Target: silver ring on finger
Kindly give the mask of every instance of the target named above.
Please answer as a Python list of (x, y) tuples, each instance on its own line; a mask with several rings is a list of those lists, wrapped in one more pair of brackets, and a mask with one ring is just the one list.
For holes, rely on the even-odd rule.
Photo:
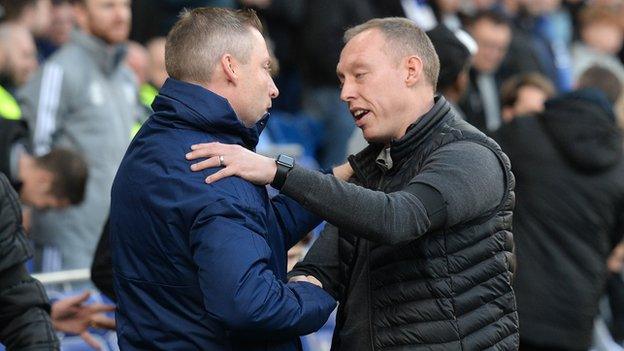
[(225, 166), (224, 165), (224, 156), (222, 155), (220, 155), (218, 159), (219, 161), (219, 167)]

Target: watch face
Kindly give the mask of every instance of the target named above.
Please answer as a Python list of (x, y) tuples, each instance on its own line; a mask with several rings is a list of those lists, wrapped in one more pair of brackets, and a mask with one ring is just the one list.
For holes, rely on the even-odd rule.
[(294, 161), (295, 161), (293, 157), (284, 154), (280, 154), (277, 158), (276, 162), (282, 165), (289, 167), (293, 167), (294, 165)]

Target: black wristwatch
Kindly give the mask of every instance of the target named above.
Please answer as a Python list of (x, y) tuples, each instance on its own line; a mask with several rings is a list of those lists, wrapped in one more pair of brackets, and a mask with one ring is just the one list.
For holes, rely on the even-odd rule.
[(290, 170), (294, 167), (295, 163), (295, 159), (293, 157), (283, 154), (279, 154), (276, 159), (277, 170), (273, 181), (271, 184), (272, 187), (276, 189), (281, 189), (285, 182), (288, 174)]

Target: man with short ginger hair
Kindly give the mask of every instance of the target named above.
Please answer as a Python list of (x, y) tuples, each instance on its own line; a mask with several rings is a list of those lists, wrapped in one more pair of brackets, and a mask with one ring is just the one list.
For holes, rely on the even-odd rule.
[(256, 154), (239, 146), (210, 143), (195, 146), (188, 158), (210, 157), (192, 167), (197, 170), (224, 164), (225, 168), (208, 176), (207, 182), (220, 189), (224, 177), (235, 175), (259, 184), (270, 184), (328, 221), (327, 225), (302, 262), (296, 265), (291, 275), (293, 281), (314, 277), (340, 302), (331, 350), (386, 350), (411, 349), (478, 350), (489, 349), (513, 350), (518, 348), (518, 320), (512, 286), (513, 262), (511, 225), (514, 180), (508, 160), (495, 142), (455, 115), (443, 97), (434, 95), (438, 72), (437, 58), (430, 40), (414, 23), (406, 19), (388, 18), (373, 20), (347, 31), (337, 71), (342, 86), (341, 97), (348, 105), (355, 122), (370, 145), (358, 154), (349, 157), (349, 163), (334, 169), (334, 177), (299, 167), (281, 157), (276, 161)]
[(119, 343), (123, 350), (264, 350), (295, 351), (301, 348), (299, 337), (321, 328), (335, 307), (335, 300), (320, 287), (320, 282), (312, 277), (302, 282), (286, 282), (286, 252), (321, 221), (292, 200), (282, 195), (270, 199), (265, 188), (239, 178), (230, 178), (207, 188), (202, 180), (218, 169), (195, 173), (190, 168), (191, 163), (179, 156), (189, 151), (192, 144), (207, 140), (236, 144), (254, 150), (266, 121), (267, 111), (278, 92), (270, 74), (270, 56), (255, 12), (213, 8), (199, 8), (183, 14), (167, 37), (165, 60), (169, 76), (152, 105), (155, 111), (144, 124), (129, 147), (113, 184), (110, 225), (115, 290), (118, 302), (117, 318)]

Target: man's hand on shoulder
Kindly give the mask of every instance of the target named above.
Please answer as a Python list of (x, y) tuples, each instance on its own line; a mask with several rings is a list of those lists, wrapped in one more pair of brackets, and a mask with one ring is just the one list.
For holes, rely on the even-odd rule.
[(257, 185), (263, 185), (270, 184), (274, 179), (277, 169), (275, 160), (253, 152), (239, 145), (231, 145), (215, 142), (211, 143), (197, 144), (191, 147), (192, 151), (186, 154), (187, 160), (195, 160), (201, 158), (206, 158), (205, 160), (192, 164), (191, 171), (200, 171), (210, 168), (223, 167), (222, 169), (206, 178), (206, 183), (212, 183), (229, 176), (238, 176)]

